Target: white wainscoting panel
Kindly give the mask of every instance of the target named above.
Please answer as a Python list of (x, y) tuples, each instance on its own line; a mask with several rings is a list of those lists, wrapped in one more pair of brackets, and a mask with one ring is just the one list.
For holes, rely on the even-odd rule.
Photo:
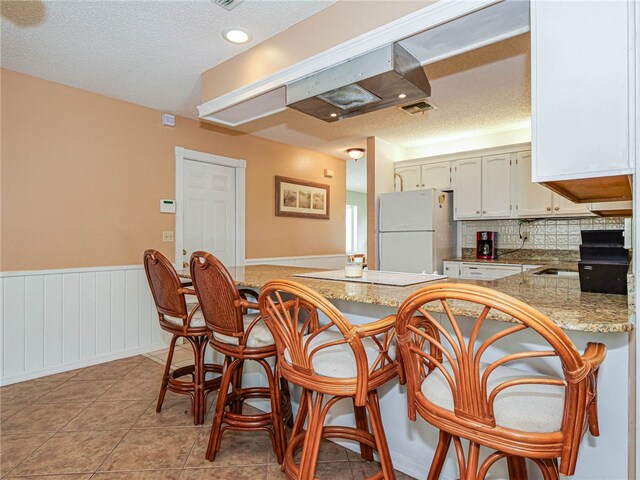
[(0, 384), (4, 385), (164, 348), (162, 333), (144, 271), (141, 265), (56, 270), (13, 272), (0, 272), (1, 377)]
[(342, 254), (321, 255), (313, 256), (302, 256), (280, 257), (263, 258), (245, 259), (245, 265), (256, 265), (260, 264), (277, 265), (303, 267), (314, 268), (337, 269), (343, 268), (347, 259), (347, 253)]

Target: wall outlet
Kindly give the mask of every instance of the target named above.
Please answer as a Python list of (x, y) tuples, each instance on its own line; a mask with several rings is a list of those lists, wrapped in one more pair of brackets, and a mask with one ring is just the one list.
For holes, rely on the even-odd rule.
[(530, 237), (530, 233), (527, 231), (523, 231), (525, 232), (521, 232), (520, 237), (523, 241), (527, 241)]
[(174, 232), (172, 231), (163, 231), (162, 234), (162, 241), (165, 243), (169, 243), (174, 242)]

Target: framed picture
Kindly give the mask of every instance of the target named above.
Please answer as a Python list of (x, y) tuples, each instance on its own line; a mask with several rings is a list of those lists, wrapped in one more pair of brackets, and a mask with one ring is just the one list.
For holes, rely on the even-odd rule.
[(330, 185), (317, 183), (280, 176), (276, 176), (276, 216), (280, 216), (323, 219), (329, 219), (330, 205)]

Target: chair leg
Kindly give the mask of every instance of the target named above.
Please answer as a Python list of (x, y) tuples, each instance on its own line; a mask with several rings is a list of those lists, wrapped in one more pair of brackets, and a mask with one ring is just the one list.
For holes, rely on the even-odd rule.
[(526, 463), (525, 458), (521, 457), (512, 456), (508, 456), (507, 459), (508, 472), (510, 480), (527, 480), (528, 478)]
[(273, 449), (279, 464), (283, 463), (286, 444), (285, 445), (286, 439), (284, 433), (284, 427), (281, 410), (281, 403), (278, 383), (269, 364), (266, 360), (262, 359), (257, 362), (262, 366), (266, 373), (269, 385), (271, 409), (271, 419), (274, 431), (273, 444)]
[(221, 429), (225, 406), (227, 402), (228, 391), (231, 380), (237, 361), (232, 362), (231, 357), (225, 356), (221, 381), (210, 435), (206, 455), (207, 460), (213, 461), (220, 447)]
[(478, 443), (474, 442), (470, 442), (469, 447), (466, 464), (464, 480), (476, 480), (478, 470), (478, 466), (480, 447)]
[(170, 343), (168, 355), (163, 376), (159, 395), (156, 408), (156, 412), (160, 412), (161, 410), (164, 399), (168, 385), (171, 366), (173, 354), (174, 354), (175, 344), (178, 338), (177, 334), (173, 336)]
[(292, 430), (291, 435), (292, 439), (303, 431), (305, 422), (307, 418), (308, 412), (308, 398), (310, 393), (307, 389), (303, 388), (301, 394), (298, 411), (295, 420)]
[(186, 337), (192, 348), (194, 356), (194, 368), (193, 379), (194, 387), (193, 406), (192, 411), (195, 425), (201, 424), (200, 419), (204, 405), (203, 406), (204, 400), (204, 375), (201, 352), (200, 337)]
[(376, 389), (368, 393), (367, 404), (372, 426), (373, 434), (375, 439), (384, 480), (395, 480), (395, 475), (383, 425), (380, 410), (378, 395)]
[[(365, 431), (369, 433), (369, 428), (366, 411), (366, 407), (358, 406), (355, 405), (355, 398), (353, 403), (354, 407), (354, 414), (357, 428)], [(364, 443), (360, 443), (360, 451), (361, 457), (365, 460), (369, 461), (373, 461), (373, 449)]]
[(298, 480), (314, 480), (315, 469), (317, 462), (322, 434), (323, 426), (322, 404), (324, 395), (316, 392), (316, 399), (312, 398), (310, 391), (307, 396), (308, 409), (309, 415), (307, 429), (304, 440), (299, 471)]
[(445, 462), (447, 453), (449, 449), (451, 441), (451, 435), (441, 430), (439, 431), (439, 439), (430, 470), (428, 475), (427, 480), (438, 480)]
[[(294, 423), (291, 402), (291, 396), (288, 382), (284, 378), (280, 378), (280, 382), (281, 402), (282, 406), (283, 416), (284, 423), (287, 427), (292, 428)], [(277, 369), (277, 363), (276, 366)]]
[(237, 414), (242, 414), (242, 409), (243, 401), (241, 393), (244, 361), (242, 359), (238, 365), (234, 372), (232, 379), (232, 388), (235, 394), (235, 400), (231, 403), (230, 408), (230, 412)]
[(208, 340), (206, 336), (202, 336), (204, 337), (200, 337), (199, 354), (199, 361), (201, 376), (201, 387), (202, 393), (200, 398), (201, 400), (201, 406), (199, 412), (198, 423), (199, 425), (204, 423), (204, 419), (206, 415), (206, 403), (207, 397), (205, 389), (206, 376), (205, 363), (206, 348), (208, 344)]

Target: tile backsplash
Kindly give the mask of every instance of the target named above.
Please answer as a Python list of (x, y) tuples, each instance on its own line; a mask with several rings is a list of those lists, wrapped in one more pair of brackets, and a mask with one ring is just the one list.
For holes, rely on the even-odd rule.
[[(528, 239), (524, 245), (524, 249), (555, 250), (578, 250), (581, 243), (580, 230), (619, 229), (624, 229), (624, 218), (607, 218), (593, 217), (591, 218), (559, 219), (538, 219), (521, 225), (521, 232), (528, 232)], [(465, 221), (461, 222), (462, 234), (462, 248), (475, 248), (477, 231), (493, 231), (498, 232), (497, 243), (497, 249), (515, 249), (522, 246), (522, 241), (519, 237), (518, 229), (520, 220), (499, 220)]]

